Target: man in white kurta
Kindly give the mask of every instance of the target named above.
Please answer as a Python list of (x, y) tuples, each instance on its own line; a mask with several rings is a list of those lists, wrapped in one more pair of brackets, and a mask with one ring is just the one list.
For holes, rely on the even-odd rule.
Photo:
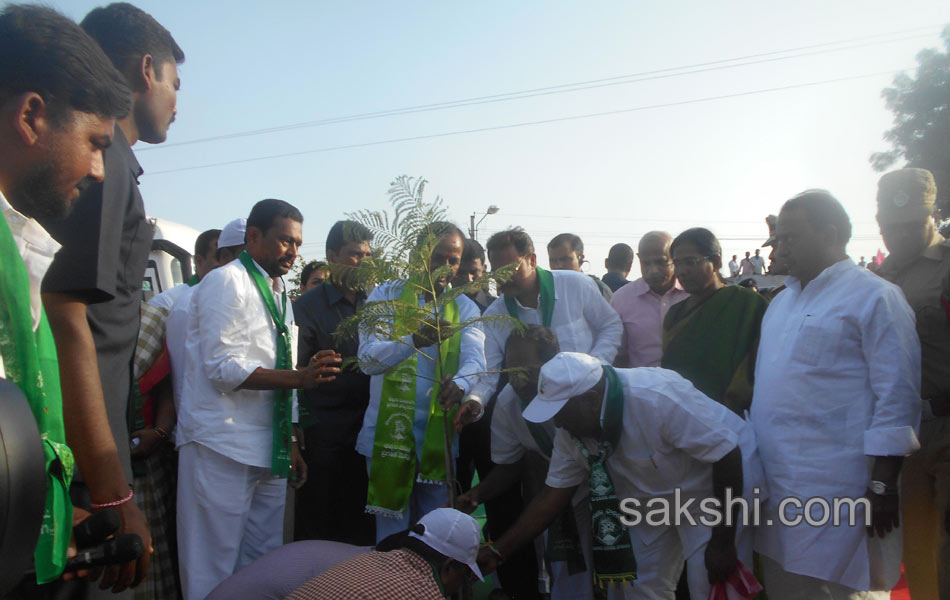
[[(698, 391), (692, 384), (673, 371), (657, 368), (616, 369), (623, 395), (622, 423), (616, 448), (612, 448), (605, 462), (619, 500), (632, 499), (639, 503), (642, 519), (628, 527), (637, 565), (637, 580), (624, 588), (627, 599), (672, 599), (685, 558), (691, 596), (695, 600), (706, 600), (710, 589), (705, 561), (723, 547), (709, 543), (717, 528), (702, 524), (701, 500), (715, 497), (714, 486), (732, 486), (724, 474), (739, 475), (742, 491), (732, 489), (732, 497), (744, 496), (748, 501), (763, 494), (761, 471), (752, 430), (744, 420)], [(596, 439), (584, 435), (578, 438), (567, 429), (605, 429), (607, 387), (602, 362), (590, 356), (562, 352), (542, 367), (538, 384), (539, 394), (522, 413), (529, 422), (553, 419), (558, 427), (544, 493), (527, 508), (521, 520), (495, 544), (503, 556), (518, 543), (534, 513), (544, 513), (551, 500), (568, 501), (575, 487), (589, 480), (590, 464), (578, 446), (581, 442), (592, 456), (600, 454)], [(740, 525), (733, 531), (717, 531), (717, 541), (732, 547), (745, 566), (751, 564), (751, 530)], [(673, 508), (678, 495), (683, 512), (670, 511), (668, 521), (650, 518), (651, 502), (661, 499)], [(722, 470), (723, 479), (717, 482), (714, 475), (718, 464), (734, 463)]]
[[(372, 482), (372, 460), (385, 373), (417, 354), (413, 430), (417, 461), (421, 460), (423, 444), (431, 406), (431, 394), (436, 368), (434, 358), (437, 349), (435, 344), (417, 347), (417, 336), (409, 335), (399, 340), (393, 340), (372, 332), (360, 331), (358, 356), (361, 370), (370, 376), (370, 401), (364, 416), (363, 426), (357, 437), (356, 451), (367, 458), (367, 467)], [(376, 539), (380, 541), (392, 534), (408, 529), (424, 515), (445, 504), (447, 499), (445, 485), (414, 480), (408, 506), (397, 514), (370, 508), (376, 516)], [(458, 369), (452, 381), (464, 396), (471, 390), (473, 375), (485, 372), (484, 335), (474, 324), (461, 329)], [(464, 235), (454, 225), (432, 249), (432, 270), (449, 265), (457, 271), (461, 259)], [(367, 299), (367, 305), (378, 301), (399, 299), (406, 281), (396, 281), (383, 284), (374, 289)], [(477, 305), (464, 294), (455, 299), (460, 324), (479, 317), (480, 311)], [(454, 273), (445, 280), (437, 283), (439, 294), (453, 277)], [(457, 438), (453, 443), (453, 454), (458, 457)], [(425, 298), (420, 294), (417, 299), (421, 307), (425, 304)]]
[[(486, 245), (491, 267), (496, 270), (507, 265), (516, 264), (517, 268), (509, 280), (500, 285), (501, 296), (491, 304), (485, 312), (485, 316), (509, 315), (528, 325), (542, 325), (554, 330), (562, 351), (582, 352), (596, 357), (609, 364), (615, 359), (622, 339), (623, 327), (619, 316), (603, 297), (596, 285), (587, 275), (573, 271), (556, 270), (549, 272), (553, 279), (553, 309), (549, 322), (545, 322), (544, 299), (533, 243), (528, 234), (519, 229), (500, 232), (492, 236)], [(495, 393), (504, 356), (505, 344), (513, 326), (509, 322), (488, 321), (482, 326), (485, 332), (485, 358), (489, 372), (478, 379), (472, 394), (486, 401)], [(513, 301), (514, 311), (509, 310), (507, 302)]]
[[(896, 487), (901, 458), (919, 447), (915, 433), (920, 417), (920, 348), (912, 312), (899, 288), (857, 266), (844, 252), (850, 233), (850, 221), (840, 204), (826, 191), (808, 191), (788, 201), (779, 216), (777, 228), (778, 255), (790, 268), (785, 290), (772, 301), (763, 319), (751, 413), (771, 500), (764, 505), (763, 518), (773, 522), (758, 529), (756, 549), (765, 556), (765, 586), (772, 600), (816, 598), (886, 598), (893, 586), (899, 575), (901, 531), (895, 527), (898, 505)], [(804, 501), (813, 498), (869, 498), (873, 508), (875, 536), (869, 537), (863, 505), (856, 510), (857, 524), (848, 525), (850, 509), (842, 504), (840, 524), (786, 526), (779, 523), (778, 502), (785, 498), (796, 498), (803, 504), (784, 510), (786, 519), (802, 516)], [(811, 517), (820, 519), (822, 511), (814, 508)]]
[[(314, 387), (338, 369), (318, 367), (314, 363), (302, 370), (277, 369), (277, 328), (250, 271), (239, 259), (208, 273), (191, 298), (189, 337), (186, 348), (190, 350), (179, 408), (176, 441), (179, 451), (178, 522), (179, 563), (185, 600), (200, 600), (237, 569), (281, 545), (287, 479), (273, 474), (272, 453), (275, 442), (275, 390)], [(292, 266), (300, 242), (302, 216), (294, 207), (280, 200), (266, 200), (256, 204), (247, 220), (247, 254), (268, 285), (278, 310), (283, 312), (290, 335), (291, 353), (297, 344), (292, 310), (281, 277)], [(293, 438), (291, 458), (295, 480), (302, 481), (307, 475)]]

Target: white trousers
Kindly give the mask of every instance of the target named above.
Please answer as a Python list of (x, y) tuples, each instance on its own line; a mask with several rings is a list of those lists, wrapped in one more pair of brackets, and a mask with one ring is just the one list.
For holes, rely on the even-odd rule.
[(185, 600), (202, 600), (223, 580), (258, 557), (283, 545), (283, 521), (286, 497), (286, 479), (275, 477), (269, 468), (255, 467), (240, 463), (195, 442), (183, 445), (179, 450), (177, 506), (177, 526), (180, 576)]
[(761, 555), (764, 579), (764, 584), (770, 600), (887, 600), (890, 596), (890, 591), (858, 591), (844, 585), (786, 571), (777, 562), (766, 556)]
[[(624, 596), (625, 600), (674, 600), (677, 583), (681, 575), (684, 558), (684, 549), (675, 527), (666, 528), (652, 543), (646, 545), (632, 528), (630, 536), (637, 564), (638, 578), (632, 586), (624, 586)], [(685, 560), (691, 600), (707, 600), (711, 589), (705, 564), (706, 543)], [(738, 558), (751, 572), (752, 568), (752, 528), (739, 526), (736, 532), (736, 546)]]

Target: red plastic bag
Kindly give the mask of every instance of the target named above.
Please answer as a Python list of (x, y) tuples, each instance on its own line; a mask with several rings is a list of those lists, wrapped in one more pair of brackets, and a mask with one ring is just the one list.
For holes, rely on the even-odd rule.
[(719, 582), (713, 585), (709, 595), (708, 600), (750, 600), (756, 596), (763, 588), (752, 573), (746, 568), (741, 561), (738, 561), (738, 568), (723, 582)]

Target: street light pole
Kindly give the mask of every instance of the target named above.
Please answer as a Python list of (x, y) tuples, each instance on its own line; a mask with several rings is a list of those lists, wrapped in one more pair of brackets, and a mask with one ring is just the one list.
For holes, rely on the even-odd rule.
[(477, 222), (475, 220), (478, 213), (477, 212), (473, 212), (470, 218), (470, 231), (469, 231), (471, 239), (477, 240), (478, 227), (485, 219), (489, 215), (496, 214), (501, 209), (495, 205), (490, 205), (487, 210)]

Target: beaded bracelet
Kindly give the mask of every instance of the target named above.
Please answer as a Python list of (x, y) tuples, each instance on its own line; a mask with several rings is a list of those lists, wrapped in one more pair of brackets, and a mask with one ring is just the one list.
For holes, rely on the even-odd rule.
[(133, 498), (133, 492), (130, 488), (129, 494), (125, 497), (119, 500), (111, 502), (98, 504), (96, 503), (91, 503), (90, 506), (93, 509), (99, 509), (119, 506), (128, 502)]

